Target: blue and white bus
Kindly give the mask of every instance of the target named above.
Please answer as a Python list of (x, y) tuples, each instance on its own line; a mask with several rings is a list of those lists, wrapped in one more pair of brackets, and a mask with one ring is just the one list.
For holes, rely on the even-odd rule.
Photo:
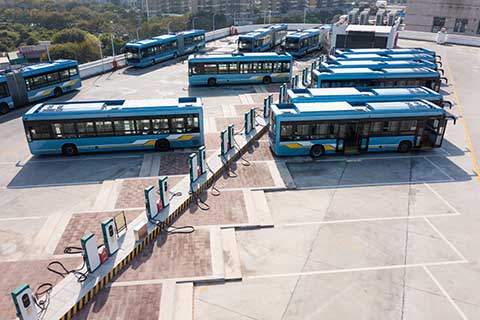
[(268, 51), (284, 42), (287, 34), (287, 24), (279, 24), (265, 28), (257, 29), (253, 31), (239, 36), (238, 43), (238, 52), (263, 52)]
[(362, 60), (379, 61), (409, 61), (414, 60), (429, 61), (433, 63), (437, 63), (442, 67), (442, 63), (435, 58), (435, 56), (423, 53), (419, 53), (417, 54), (387, 54), (383, 55), (379, 54), (354, 54), (330, 55), (327, 58), (328, 61), (358, 61)]
[(199, 51), (201, 49), (205, 48), (205, 30), (191, 30), (173, 35), (163, 35), (135, 42), (127, 43), (125, 47), (127, 64), (136, 67), (143, 67), (150, 66), (163, 61), (176, 58), (183, 55)]
[(92, 152), (150, 149), (164, 151), (176, 148), (186, 148), (202, 146), (204, 142), (203, 129), (203, 107), (201, 99), (196, 97), (185, 97), (176, 99), (164, 100), (116, 100), (73, 102), (59, 102), (38, 104), (29, 110), (23, 117), (24, 126), (30, 150), (33, 155), (51, 154), (75, 155), (79, 153)]
[(3, 76), (0, 75), (0, 114), (5, 114), (9, 112), (9, 110), (14, 108), (13, 100), (10, 94), (9, 87), (8, 89), (7, 79)]
[(268, 52), (266, 53), (244, 53), (213, 55), (191, 56), (188, 59), (189, 75), (189, 85), (206, 85), (213, 86), (217, 84), (227, 84), (258, 83), (269, 84), (273, 82), (286, 82), (290, 81), (292, 75), (293, 61), (293, 57), (286, 53), (280, 53)]
[(52, 62), (35, 64), (18, 69), (5, 72), (0, 78), (0, 114), (5, 114), (15, 107), (20, 107), (36, 101), (51, 97), (57, 97), (81, 87), (81, 80), (77, 61), (71, 60), (56, 60)]
[(335, 55), (354, 54), (378, 54), (382, 55), (397, 54), (427, 54), (432, 56), (441, 58), (436, 52), (428, 49), (422, 48), (394, 48), (390, 49), (376, 48), (365, 48), (363, 49), (339, 49), (335, 50)]
[(287, 35), (285, 45), (285, 50), (293, 56), (298, 57), (303, 56), (309, 53), (321, 49), (321, 31), (318, 29), (307, 29), (302, 31), (297, 32)]
[(440, 92), (441, 80), (448, 80), (441, 76), (439, 72), (428, 68), (390, 68), (375, 70), (368, 68), (344, 68), (342, 69), (317, 69), (312, 71), (312, 87), (323, 88), (346, 87), (360, 87), (364, 88), (375, 87), (415, 87), (422, 86), (427, 87), (437, 92)]
[(344, 101), (350, 103), (381, 102), (402, 101), (426, 100), (442, 107), (452, 107), (452, 103), (443, 99), (442, 95), (428, 88), (424, 87), (398, 88), (360, 88), (347, 87), (343, 88), (322, 88), (300, 89), (291, 89), (287, 90), (287, 101), (291, 103), (307, 103)]
[[(432, 69), (439, 70), (437, 64), (433, 62), (429, 61), (421, 60), (405, 60), (407, 61), (397, 60), (389, 61), (387, 60), (383, 61), (361, 60), (339, 60), (335, 61), (325, 61), (320, 64), (320, 67), (329, 69), (344, 68), (369, 68), (375, 70), (387, 68), (414, 68), (423, 67)], [(442, 73), (443, 75), (443, 70), (440, 69)]]
[(448, 120), (456, 118), (444, 109), (424, 100), (415, 101), (379, 102), (372, 102), (360, 104), (352, 104), (345, 102), (325, 102), (315, 103), (281, 104), (272, 106), (269, 133), (270, 146), (274, 154), (281, 156), (298, 156), (309, 155), (313, 157), (320, 157), (325, 154), (389, 151), (409, 152), (413, 150), (441, 147)]

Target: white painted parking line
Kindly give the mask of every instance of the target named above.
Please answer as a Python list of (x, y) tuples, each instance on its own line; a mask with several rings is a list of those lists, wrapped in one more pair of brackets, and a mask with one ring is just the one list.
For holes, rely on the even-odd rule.
[(427, 223), (451, 249), (462, 259), (466, 262), (468, 262), (467, 260), (459, 250), (439, 231), (428, 218), (429, 217), (424, 217), (424, 219)]
[(89, 185), (96, 184), (100, 184), (104, 182), (102, 181), (90, 181), (86, 182), (82, 182), (64, 183), (41, 184), (25, 185), (20, 185), (5, 187), (1, 187), (0, 189), (18, 189), (39, 188), (55, 187), (76, 186)]
[(34, 220), (45, 219), (49, 217), (47, 216), (29, 216), (27, 217), (18, 217), (4, 218), (0, 218), (0, 222), (18, 221), (29, 220)]
[(435, 283), (442, 293), (456, 310), (462, 319), (467, 320), (469, 319), (467, 317), (455, 302), (452, 298), (443, 287), (436, 278), (424, 264), (423, 268), (426, 273), (427, 273), (434, 283)]
[(443, 197), (435, 190), (428, 184), (426, 183), (423, 184), (433, 193), (446, 205), (457, 214), (460, 215), (460, 211), (459, 213), (456, 208), (452, 205)]
[(449, 178), (453, 181), (455, 181), (456, 180), (452, 177), (444, 170), (432, 161), (426, 157), (423, 158), (432, 165), (443, 174)]
[(389, 265), (385, 266), (364, 267), (358, 268), (333, 269), (327, 270), (322, 270), (303, 272), (299, 272), (276, 274), (269, 274), (259, 275), (243, 276), (243, 279), (266, 279), (288, 277), (308, 276), (313, 275), (334, 274), (343, 273), (360, 272), (377, 271), (398, 269), (407, 268), (416, 268), (430, 266), (440, 266), (447, 265), (464, 264), (469, 262), (462, 260), (452, 260), (450, 261), (445, 261), (424, 263), (410, 264)]
[(30, 160), (28, 160), (28, 163), (42, 163), (63, 162), (79, 161), (94, 160), (111, 160), (124, 159), (139, 158), (143, 157), (143, 152), (142, 154), (132, 155), (119, 156), (113, 155), (109, 157), (101, 156), (103, 157), (97, 157), (93, 155), (86, 156), (80, 157), (58, 158), (57, 158), (51, 157), (53, 158), (36, 159), (34, 158)]
[(449, 179), (443, 179), (441, 180), (418, 181), (409, 181), (387, 182), (372, 183), (358, 184), (343, 184), (319, 186), (297, 187), (297, 190), (315, 190), (322, 189), (343, 188), (366, 187), (387, 186), (413, 184), (411, 185), (417, 184), (436, 183), (440, 183), (453, 182)]

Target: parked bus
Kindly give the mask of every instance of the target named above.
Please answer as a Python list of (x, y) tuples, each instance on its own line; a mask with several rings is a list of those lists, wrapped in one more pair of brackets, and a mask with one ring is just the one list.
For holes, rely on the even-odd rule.
[(364, 49), (339, 49), (335, 50), (335, 55), (352, 54), (379, 54), (383, 55), (396, 54), (427, 54), (432, 56), (442, 58), (434, 51), (423, 48), (394, 48), (390, 49), (376, 48), (366, 48)]
[(125, 47), (126, 51), (126, 58), (127, 64), (136, 67), (143, 67), (150, 66), (163, 61), (176, 58), (180, 56), (194, 52), (196, 52), (205, 47), (205, 30), (191, 30), (173, 35), (163, 35), (135, 42), (127, 43)]
[(415, 87), (422, 86), (427, 87), (437, 92), (440, 91), (441, 80), (448, 80), (440, 76), (440, 72), (427, 68), (402, 68), (394, 69), (390, 68), (375, 70), (368, 68), (345, 68), (343, 69), (331, 69), (313, 70), (312, 77), (312, 87), (322, 88), (345, 87), (360, 87), (364, 88), (373, 87)]
[(39, 100), (51, 97), (58, 97), (65, 93), (72, 91), (81, 87), (81, 80), (77, 61), (71, 60), (57, 60), (52, 62), (35, 64), (7, 72), (0, 76), (0, 113), (4, 114), (14, 107), (20, 107)]
[(345, 61), (343, 60), (352, 61), (366, 60), (377, 61), (395, 61), (395, 60), (399, 61), (414, 60), (429, 61), (433, 63), (437, 63), (442, 67), (442, 61), (437, 61), (436, 57), (428, 54), (422, 53), (417, 54), (387, 54), (383, 55), (379, 54), (346, 54), (338, 55), (334, 56), (330, 55), (327, 58), (328, 61)]
[(255, 30), (251, 32), (239, 36), (238, 43), (238, 52), (263, 52), (268, 51), (284, 42), (287, 34), (287, 24), (279, 24), (267, 28), (263, 28)]
[(185, 97), (176, 99), (164, 100), (113, 100), (97, 101), (41, 103), (30, 109), (23, 117), (23, 121), (29, 147), (32, 154), (53, 154), (74, 155), (78, 153), (126, 150), (154, 149), (161, 152), (175, 148), (186, 148), (202, 146), (204, 141), (203, 130), (203, 106), (200, 98), (192, 97)]
[(325, 61), (320, 64), (320, 67), (329, 69), (344, 68), (369, 68), (375, 70), (387, 68), (414, 68), (423, 67), (441, 71), (443, 76), (444, 72), (442, 69), (439, 69), (436, 63), (430, 61), (420, 60), (405, 60), (407, 61), (397, 60), (389, 61), (387, 60), (383, 61), (361, 60), (341, 60), (339, 61)]
[(352, 104), (370, 102), (410, 101), (419, 100), (427, 100), (441, 107), (452, 107), (452, 103), (443, 99), (442, 95), (428, 88), (424, 87), (398, 88), (360, 88), (346, 87), (344, 88), (323, 88), (301, 89), (291, 89), (287, 90), (287, 101), (291, 103), (307, 103), (344, 101)]
[(268, 84), (274, 82), (286, 82), (290, 81), (292, 74), (293, 60), (292, 56), (286, 53), (278, 53), (245, 53), (213, 55), (190, 56), (188, 60), (189, 72), (189, 85), (206, 85), (213, 86), (217, 84), (261, 83)]
[(321, 31), (318, 29), (307, 29), (302, 31), (301, 31), (290, 34), (286, 36), (285, 50), (293, 56), (298, 57), (303, 56), (309, 53), (321, 49)]
[(279, 156), (298, 156), (309, 155), (313, 157), (319, 157), (325, 154), (389, 151), (407, 152), (420, 149), (441, 147), (448, 119), (456, 118), (444, 109), (424, 100), (415, 101), (379, 102), (371, 102), (353, 105), (346, 102), (332, 102), (285, 104), (273, 105), (270, 119), (269, 138), (272, 151)]

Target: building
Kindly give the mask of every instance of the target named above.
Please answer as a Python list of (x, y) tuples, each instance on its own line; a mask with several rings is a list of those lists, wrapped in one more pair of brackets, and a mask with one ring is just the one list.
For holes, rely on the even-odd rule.
[(154, 15), (162, 15), (179, 14), (183, 14), (190, 10), (190, 6), (191, 0), (145, 0), (145, 3), (143, 3), (143, 11), (147, 10), (147, 5), (148, 7), (149, 14)]
[(347, 0), (317, 0), (317, 8), (322, 9), (335, 9), (344, 8), (346, 5)]
[(448, 33), (451, 33), (480, 36), (480, 0), (407, 0), (407, 5), (405, 21), (406, 26), (406, 30), (430, 32), (437, 32), (442, 28), (446, 28)]

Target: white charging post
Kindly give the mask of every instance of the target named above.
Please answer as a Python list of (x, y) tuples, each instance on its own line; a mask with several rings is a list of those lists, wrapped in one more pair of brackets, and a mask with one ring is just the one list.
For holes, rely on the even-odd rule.
[(108, 255), (111, 256), (117, 252), (119, 248), (118, 239), (118, 234), (113, 218), (109, 218), (105, 220), (101, 223), (101, 225), (104, 243), (107, 249)]
[(81, 238), (81, 245), (84, 252), (84, 257), (87, 267), (89, 273), (93, 273), (101, 264), (100, 258), (98, 252), (98, 248), (97, 244), (96, 237), (93, 233), (90, 232)]
[(19, 319), (24, 320), (35, 320), (39, 319), (38, 310), (36, 305), (33, 299), (33, 294), (31, 288), (26, 284), (22, 284), (12, 291), (11, 294), (16, 310), (16, 314)]
[(255, 108), (251, 108), (250, 113), (250, 126), (251, 130), (255, 127), (255, 123), (256, 113)]
[(229, 150), (228, 145), (228, 143), (227, 130), (222, 130), (220, 134), (221, 140), (221, 156), (225, 156)]
[(206, 161), (206, 150), (205, 146), (201, 146), (198, 150), (198, 155), (200, 176), (201, 175), (205, 174), (207, 172)]
[(193, 153), (189, 155), (189, 161), (190, 175), (190, 179), (191, 183), (195, 182), (198, 178), (198, 162), (197, 153)]
[(153, 185), (144, 189), (144, 193), (146, 209), (147, 216), (149, 219), (153, 219), (158, 213), (158, 208), (156, 204), (156, 202), (155, 189)]
[(231, 150), (234, 146), (234, 124), (229, 124), (227, 130), (228, 146), (228, 150)]
[(251, 119), (250, 112), (246, 112), (244, 115), (244, 124), (245, 134), (248, 134), (251, 130)]
[(167, 207), (169, 204), (169, 198), (168, 181), (168, 177), (166, 176), (162, 176), (159, 180), (159, 184), (160, 200), (163, 208)]

